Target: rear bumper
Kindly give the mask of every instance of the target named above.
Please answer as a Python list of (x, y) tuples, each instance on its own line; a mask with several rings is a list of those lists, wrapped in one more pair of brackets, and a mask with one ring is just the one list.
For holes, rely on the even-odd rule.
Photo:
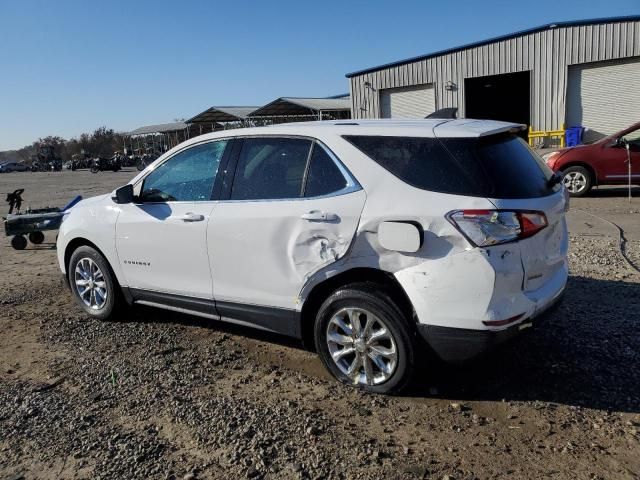
[(545, 322), (548, 317), (562, 302), (563, 294), (559, 294), (543, 311), (538, 312), (535, 316), (505, 329), (499, 330), (476, 330), (419, 324), (417, 326), (420, 335), (442, 360), (453, 363), (460, 363), (481, 355), (501, 344), (517, 336), (523, 331), (534, 325), (538, 325)]

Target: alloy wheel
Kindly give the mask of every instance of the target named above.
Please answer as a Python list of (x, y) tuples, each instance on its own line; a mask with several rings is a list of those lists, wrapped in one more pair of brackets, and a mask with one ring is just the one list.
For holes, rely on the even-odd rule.
[(583, 173), (574, 171), (566, 174), (563, 178), (563, 182), (565, 186), (569, 192), (574, 194), (582, 192), (586, 188), (587, 184), (587, 179)]
[(396, 342), (390, 330), (381, 319), (372, 313), (362, 308), (343, 308), (334, 314), (327, 326), (326, 340), (330, 356), (340, 371), (350, 379), (354, 384), (369, 385), (376, 385), (384, 382), (391, 378), (397, 368), (398, 353)]
[(107, 300), (108, 292), (106, 282), (103, 273), (95, 261), (88, 257), (84, 257), (77, 262), (74, 273), (74, 281), (77, 292), (80, 298), (86, 306), (94, 310), (99, 310), (103, 308)]

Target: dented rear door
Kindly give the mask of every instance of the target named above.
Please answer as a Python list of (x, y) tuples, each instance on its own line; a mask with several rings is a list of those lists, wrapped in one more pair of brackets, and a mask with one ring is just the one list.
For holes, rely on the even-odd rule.
[[(215, 301), (232, 302), (295, 309), (298, 295), (307, 278), (321, 268), (344, 256), (355, 234), (365, 199), (364, 191), (360, 190), (343, 195), (318, 199), (303, 199), (275, 201), (220, 202), (214, 211), (209, 224), (208, 239)], [(325, 221), (319, 218), (323, 213), (329, 216)]]
[[(244, 139), (234, 166), (234, 177), (227, 199), (221, 199), (213, 212), (208, 226), (207, 239), (213, 282), (213, 292), (217, 305), (244, 304), (294, 310), (303, 285), (309, 276), (345, 255), (355, 235), (366, 197), (365, 193), (330, 151), (318, 142), (304, 137), (260, 137)], [(329, 193), (321, 191), (328, 189), (337, 189)]]

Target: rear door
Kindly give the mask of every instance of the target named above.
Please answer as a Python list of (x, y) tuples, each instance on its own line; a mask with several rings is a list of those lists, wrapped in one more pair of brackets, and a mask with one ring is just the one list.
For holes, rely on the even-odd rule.
[(239, 150), (232, 184), (227, 185), (226, 194), (213, 211), (207, 234), (216, 305), (221, 316), (242, 319), (247, 314), (246, 320), (271, 330), (287, 333), (290, 325), (270, 325), (269, 315), (259, 315), (269, 309), (294, 312), (301, 289), (307, 278), (319, 269), (341, 258), (346, 252), (355, 234), (366, 195), (346, 169), (325, 146), (307, 137), (245, 137)]

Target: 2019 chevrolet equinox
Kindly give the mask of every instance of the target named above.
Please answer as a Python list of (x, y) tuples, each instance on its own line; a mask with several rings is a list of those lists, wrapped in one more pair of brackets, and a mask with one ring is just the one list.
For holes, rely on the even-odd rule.
[(296, 337), (313, 344), (327, 369), (340, 381), (374, 392), (395, 392), (407, 385), (423, 350), (429, 349), (447, 361), (462, 361), (519, 332), (559, 301), (566, 284), (568, 239), (565, 215), (569, 200), (560, 180), (518, 136), (521, 125), (492, 121), (435, 119), (414, 121), (350, 121), (302, 123), (222, 131), (196, 137), (167, 152), (126, 185), (109, 194), (84, 200), (71, 210), (62, 223), (57, 242), (59, 265), (77, 303), (92, 317), (108, 319), (120, 305), (137, 303), (242, 324)]

